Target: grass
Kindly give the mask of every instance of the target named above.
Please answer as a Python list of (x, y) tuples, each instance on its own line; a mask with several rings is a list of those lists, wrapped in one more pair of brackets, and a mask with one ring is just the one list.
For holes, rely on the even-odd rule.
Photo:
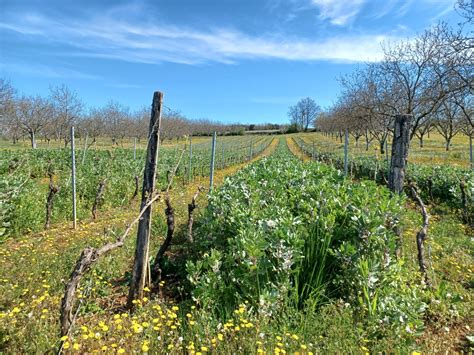
[[(427, 209), (431, 217), (428, 232), (428, 238), (425, 242), (426, 255), (428, 266), (428, 273), (432, 286), (424, 291), (423, 298), (428, 306), (425, 315), (424, 323), (425, 329), (416, 340), (417, 349), (430, 353), (439, 352), (472, 351), (473, 344), (468, 341), (466, 337), (473, 334), (474, 323), (471, 306), (473, 300), (471, 290), (474, 283), (473, 273), (474, 269), (474, 250), (473, 246), (474, 230), (461, 222), (458, 213), (445, 205), (433, 205), (428, 204)], [(402, 221), (402, 245), (404, 269), (404, 273), (412, 274), (409, 279), (421, 279), (418, 269), (417, 249), (415, 236), (422, 223), (422, 217), (418, 207), (409, 200), (406, 205), (406, 212)], [(390, 344), (383, 341), (370, 350), (385, 352), (387, 348), (399, 348), (400, 344)], [(288, 145), (295, 156), (307, 160), (291, 138), (287, 138)], [(309, 136), (314, 140), (314, 134), (306, 134), (305, 139)], [(330, 147), (329, 143), (325, 142), (324, 147)]]
[[(125, 313), (121, 307), (124, 302), (135, 243), (134, 233), (129, 237), (124, 247), (103, 258), (82, 282), (82, 303), (77, 321), (71, 334), (65, 341), (65, 352), (144, 353), (250, 353), (261, 352), (310, 354), (315, 353), (357, 353), (394, 351), (403, 353), (416, 352), (438, 352), (471, 351), (465, 337), (474, 327), (471, 311), (474, 263), (473, 232), (460, 222), (454, 213), (444, 206), (428, 206), (432, 215), (427, 246), (429, 253), (429, 275), (433, 282), (433, 287), (423, 292), (423, 297), (428, 306), (424, 321), (425, 329), (413, 342), (404, 343), (395, 337), (372, 339), (369, 330), (354, 324), (352, 308), (342, 302), (329, 303), (312, 314), (294, 312), (291, 308), (277, 316), (258, 315), (248, 304), (239, 305), (230, 318), (223, 321), (203, 312), (190, 300), (180, 302), (178, 298), (169, 296), (180, 292), (180, 285), (167, 278), (160, 294), (150, 293), (134, 314)], [(97, 246), (114, 239), (137, 213), (139, 207), (136, 203), (129, 206), (110, 209), (101, 213), (98, 221), (83, 220), (74, 232), (66, 223), (55, 225), (49, 231), (27, 234), (17, 239), (10, 239), (0, 245), (0, 353), (35, 353), (54, 352), (60, 344), (58, 318), (59, 305), (65, 283), (81, 250), (88, 245)], [(415, 235), (421, 221), (420, 213), (414, 205), (408, 203), (403, 224), (403, 274), (414, 281), (418, 280), (417, 269)], [(207, 186), (208, 178), (198, 179), (185, 188), (174, 188), (171, 193), (171, 199), (176, 211), (177, 226), (184, 226), (187, 214), (187, 204), (199, 185)], [(151, 252), (156, 251), (165, 233), (164, 206), (155, 205)], [(242, 168), (243, 164), (217, 171), (214, 180), (218, 186), (227, 176)], [(276, 139), (262, 155), (270, 155), (278, 143)], [(201, 210), (206, 206), (206, 198), (202, 194), (197, 201)], [(295, 153), (298, 147), (290, 147)]]
[[(429, 138), (424, 137), (424, 147), (420, 148), (418, 140), (416, 137), (410, 143), (409, 163), (418, 164), (422, 164), (441, 165), (445, 164), (454, 166), (469, 167), (469, 138), (465, 135), (459, 134), (454, 137), (451, 144), (450, 151), (446, 151), (443, 137), (437, 133), (431, 133)], [(321, 133), (300, 133), (292, 136), (301, 136), (307, 142), (315, 142), (315, 149), (324, 152), (335, 152), (343, 154), (344, 147), (344, 143), (334, 137), (326, 136)], [(367, 151), (365, 148), (365, 140), (362, 136), (357, 147), (354, 137), (350, 135), (349, 140), (349, 156), (374, 156), (380, 159), (385, 159), (385, 155), (380, 153), (380, 147), (376, 141), (372, 141)], [(391, 147), (391, 138), (389, 138), (389, 155)]]
[[(75, 231), (67, 224), (54, 225), (52, 229), (43, 232), (25, 235), (20, 238), (10, 239), (0, 245), (0, 350), (26, 352), (51, 352), (59, 346), (58, 328), (59, 306), (65, 283), (82, 249), (86, 246), (100, 246), (113, 239), (125, 229), (126, 223), (136, 216), (138, 209), (138, 202), (130, 206), (114, 209), (101, 213), (98, 221), (82, 220)], [(73, 344), (80, 344), (83, 351), (88, 343), (92, 347), (97, 344), (82, 340), (97, 340), (94, 332), (92, 337), (85, 339), (81, 326), (101, 328), (102, 337), (105, 327), (99, 324), (108, 324), (112, 332), (112, 324), (119, 325), (115, 318), (124, 302), (123, 295), (127, 294), (129, 272), (131, 266), (135, 240), (132, 233), (124, 247), (100, 260), (94, 269), (83, 281), (82, 302), (79, 319), (75, 328), (78, 333), (71, 337), (71, 351)], [(187, 217), (187, 205), (199, 186), (208, 186), (209, 178), (196, 178), (186, 189), (176, 188), (171, 191), (171, 200), (175, 209), (177, 226), (183, 225)], [(152, 253), (156, 252), (166, 231), (164, 212), (164, 207), (156, 204), (154, 211), (153, 236), (150, 249)], [(151, 325), (156, 317), (157, 305), (173, 313), (173, 302), (164, 305), (162, 300), (158, 299), (143, 306), (137, 314), (143, 322), (148, 321)], [(130, 339), (126, 332), (123, 339), (114, 341), (124, 349), (140, 348), (142, 337), (138, 332)], [(227, 175), (232, 174), (246, 164), (241, 164), (216, 171), (214, 182), (217, 186)], [(275, 149), (276, 140), (262, 154), (254, 159), (258, 159), (269, 154)], [(200, 195), (198, 202), (200, 208), (205, 207), (206, 203), (205, 195)], [(112, 350), (113, 339), (106, 345), (100, 343), (99, 349), (105, 346)]]

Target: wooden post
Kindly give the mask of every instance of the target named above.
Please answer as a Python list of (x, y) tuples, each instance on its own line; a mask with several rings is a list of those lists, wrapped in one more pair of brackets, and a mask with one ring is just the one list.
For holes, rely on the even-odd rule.
[(215, 150), (216, 144), (216, 132), (214, 132), (212, 142), (211, 160), (210, 171), (210, 190), (211, 192), (213, 188), (214, 170)]
[[(127, 305), (129, 308), (133, 308), (133, 301), (138, 300), (143, 298), (143, 291), (148, 273), (149, 269), (149, 244), (151, 225), (151, 216), (152, 208), (151, 203), (146, 209), (141, 218), (138, 225), (134, 264)], [(159, 92), (155, 92), (153, 98), (150, 123), (149, 128), (149, 135), (142, 191), (142, 197), (140, 211), (144, 208), (152, 198), (154, 193), (156, 176), (156, 168), (159, 152), (162, 104), (163, 100), (163, 93)]]
[(410, 135), (410, 131), (412, 115), (396, 115), (395, 120), (394, 134), (393, 135), (391, 160), (388, 185), (390, 190), (398, 194), (399, 194), (403, 191), (405, 171), (409, 149)]
[(70, 130), (71, 140), (71, 151), (72, 173), (72, 199), (73, 225), (73, 229), (76, 229), (76, 176), (75, 155), (75, 147), (74, 132), (74, 128), (72, 125)]
[(348, 129), (346, 128), (345, 132), (345, 136), (344, 153), (344, 176), (346, 176), (347, 178), (348, 172), (348, 152), (349, 136)]
[(312, 160), (316, 159), (315, 158), (315, 143), (313, 140), (312, 147)]

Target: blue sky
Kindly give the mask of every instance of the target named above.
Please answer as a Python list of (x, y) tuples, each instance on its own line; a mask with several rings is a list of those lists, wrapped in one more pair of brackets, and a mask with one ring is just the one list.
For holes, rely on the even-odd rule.
[(87, 106), (100, 106), (113, 99), (134, 109), (150, 104), (153, 91), (160, 90), (165, 93), (165, 104), (191, 118), (206, 118), (228, 122), (262, 123), (267, 122), (285, 123), (288, 106), (307, 96), (312, 97), (323, 107), (330, 105), (336, 98), (340, 88), (336, 78), (369, 61), (378, 61), (382, 56), (380, 43), (408, 39), (440, 20), (455, 24), (459, 19), (454, 9), (454, 0), (206, 0), (79, 1), (2, 0), (0, 6), (0, 75), (10, 80), (20, 93), (47, 95), (49, 86), (64, 84), (77, 92)]

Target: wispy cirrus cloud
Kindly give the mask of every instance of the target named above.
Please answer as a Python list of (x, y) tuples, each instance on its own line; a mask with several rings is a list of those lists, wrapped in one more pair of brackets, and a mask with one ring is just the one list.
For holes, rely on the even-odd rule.
[(300, 4), (310, 4), (310, 8), (316, 8), (319, 12), (319, 18), (323, 20), (328, 20), (331, 24), (339, 26), (345, 26), (351, 24), (358, 16), (377, 19), (390, 15), (400, 17), (405, 15), (415, 6), (429, 10), (439, 9), (438, 14), (431, 19), (433, 21), (445, 15), (454, 9), (455, 0), (363, 0), (292, 0), (299, 1)]
[(366, 0), (347, 0), (343, 1), (339, 0), (311, 0), (312, 5), (318, 8), (320, 13), (319, 17), (322, 19), (328, 19), (332, 24), (337, 25), (345, 25), (351, 22), (357, 15), (362, 9), (366, 2)]
[(213, 28), (205, 30), (199, 30), (143, 21), (128, 21), (108, 16), (99, 16), (78, 20), (67, 18), (57, 19), (36, 13), (23, 16), (18, 15), (12, 20), (5, 19), (0, 21), (0, 31), (8, 31), (27, 39), (31, 39), (38, 43), (61, 45), (69, 56), (81, 56), (112, 59), (131, 62), (152, 64), (167, 62), (195, 65), (212, 62), (234, 64), (243, 59), (277, 59), (293, 61), (314, 61), (318, 60), (344, 62), (375, 61), (380, 60), (382, 56), (380, 41), (397, 40), (389, 35), (353, 35), (337, 36), (321, 39), (312, 39), (296, 37), (287, 37), (281, 34), (263, 34), (259, 36), (253, 36), (232, 28)]

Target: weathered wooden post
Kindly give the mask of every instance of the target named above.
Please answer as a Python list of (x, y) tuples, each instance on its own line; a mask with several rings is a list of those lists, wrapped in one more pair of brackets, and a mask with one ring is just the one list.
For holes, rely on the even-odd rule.
[(344, 153), (344, 176), (348, 177), (347, 176), (348, 174), (348, 154), (349, 136), (348, 130), (346, 127), (345, 134)]
[(403, 191), (405, 171), (408, 156), (412, 115), (396, 115), (395, 120), (394, 134), (393, 135), (391, 160), (388, 185), (390, 190), (395, 193), (399, 194)]
[(212, 142), (211, 160), (210, 169), (210, 190), (211, 192), (213, 188), (214, 170), (215, 150), (216, 144), (216, 132), (214, 132)]
[[(151, 216), (152, 208), (151, 203), (146, 209), (139, 222), (137, 234), (137, 239), (135, 253), (135, 257), (127, 305), (129, 308), (133, 308), (133, 301), (139, 299), (143, 299), (143, 291), (148, 273), (149, 269), (149, 244), (151, 225)], [(150, 123), (149, 128), (149, 135), (146, 158), (142, 191), (142, 197), (140, 210), (142, 210), (152, 198), (154, 193), (156, 176), (156, 167), (159, 154), (159, 150), (161, 123), (161, 117), (163, 97), (163, 93), (159, 92), (155, 92), (153, 98)]]
[[(408, 115), (396, 115), (395, 120), (394, 133), (393, 135), (391, 159), (388, 184), (389, 189), (396, 194), (400, 194), (403, 192), (405, 172), (409, 148), (411, 123), (412, 115)], [(401, 249), (402, 245), (401, 238), (401, 231), (398, 225), (393, 229), (397, 237), (396, 241), (395, 252), (398, 259), (401, 255)]]
[(75, 147), (74, 132), (74, 128), (72, 125), (70, 130), (71, 140), (71, 151), (72, 173), (72, 201), (73, 223), (73, 229), (76, 229), (76, 176), (75, 155)]
[(315, 158), (315, 143), (313, 140), (312, 147), (312, 160), (316, 159)]

